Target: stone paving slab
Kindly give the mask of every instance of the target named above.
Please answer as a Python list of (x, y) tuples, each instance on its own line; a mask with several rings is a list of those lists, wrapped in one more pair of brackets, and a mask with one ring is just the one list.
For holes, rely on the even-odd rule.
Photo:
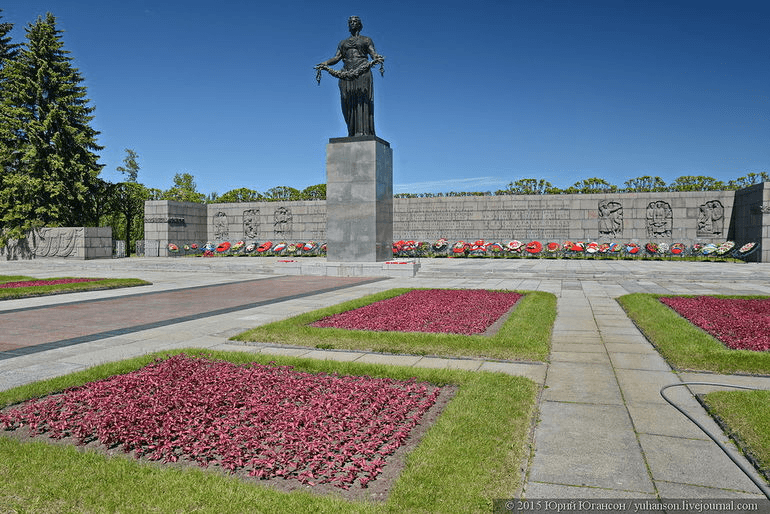
[[(540, 417), (536, 437), (536, 449), (529, 476), (529, 481), (579, 486), (588, 486), (644, 493), (654, 493), (654, 487), (650, 478), (627, 412), (623, 405), (594, 405), (563, 403), (546, 401), (541, 406)], [(527, 498), (530, 492), (527, 488)]]
[(654, 480), (747, 492), (756, 492), (756, 487), (752, 481), (742, 473), (734, 473), (735, 465), (712, 441), (676, 438), (675, 445), (672, 437), (640, 434), (639, 439)]
[(607, 404), (622, 405), (623, 403), (611, 366), (591, 363), (565, 362), (552, 362), (549, 367), (547, 382), (548, 387), (543, 394), (543, 398), (548, 401), (569, 402), (580, 402), (598, 404)]

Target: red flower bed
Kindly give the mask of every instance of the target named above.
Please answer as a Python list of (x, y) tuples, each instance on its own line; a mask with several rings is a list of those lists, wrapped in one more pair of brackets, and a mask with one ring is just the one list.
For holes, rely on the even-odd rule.
[(482, 290), (434, 290), (414, 290), (402, 295), (322, 319), (310, 325), (316, 327), (328, 327), (359, 330), (446, 333), (452, 333), (469, 335), (482, 333), (506, 312), (523, 296), (519, 293)]
[(733, 349), (760, 351), (770, 351), (770, 299), (731, 299), (703, 296), (699, 297), (661, 297), (660, 301), (694, 324), (712, 335)]
[(48, 398), (33, 400), (0, 414), (0, 425), (9, 431), (28, 424), (32, 434), (43, 433), (53, 438), (74, 437), (83, 444), (96, 440), (110, 447), (116, 446), (152, 460), (175, 461), (183, 458), (204, 465), (217, 464), (231, 471), (243, 469), (253, 476), (265, 479), (274, 477), (295, 478), (306, 484), (327, 483), (346, 489), (357, 480), (363, 488), (380, 473), (386, 457), (398, 448), (439, 395), (439, 388), (428, 384), (382, 378), (352, 377), (298, 372), (288, 367), (257, 365), (239, 366), (229, 363), (177, 355), (154, 363), (134, 372), (87, 384)]
[(69, 278), (67, 279), (39, 280), (27, 281), (21, 281), (1, 283), (0, 288), (13, 288), (26, 287), (43, 286), (63, 284), (97, 281), (102, 279), (94, 278)]

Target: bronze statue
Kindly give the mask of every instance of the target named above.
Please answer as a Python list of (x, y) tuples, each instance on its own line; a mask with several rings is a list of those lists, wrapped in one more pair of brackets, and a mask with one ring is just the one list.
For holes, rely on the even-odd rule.
[[(320, 85), (321, 71), (325, 70), (333, 76), (339, 79), (342, 111), (348, 130), (348, 137), (370, 135), (375, 135), (374, 121), (373, 82), (371, 68), (380, 63), (380, 73), (384, 74), (384, 57), (376, 53), (372, 40), (368, 37), (359, 35), (363, 26), (358, 16), (351, 16), (348, 20), (348, 25), (351, 37), (340, 42), (334, 57), (315, 66), (317, 73), (316, 79)], [(330, 67), (342, 60), (344, 64), (342, 70), (336, 70)], [(367, 59), (370, 55), (372, 60)]]

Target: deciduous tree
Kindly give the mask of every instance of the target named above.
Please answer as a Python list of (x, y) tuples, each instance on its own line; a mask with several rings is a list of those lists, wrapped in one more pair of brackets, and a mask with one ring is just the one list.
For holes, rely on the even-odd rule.
[(197, 186), (193, 176), (189, 173), (177, 173), (173, 179), (174, 185), (169, 189), (163, 192), (160, 199), (184, 202), (205, 203), (205, 195), (197, 191)]
[(674, 191), (704, 191), (721, 190), (725, 188), (724, 183), (712, 177), (704, 176), (681, 176), (669, 185), (669, 190)]
[(498, 190), (495, 194), (502, 195), (513, 195), (517, 194), (526, 195), (530, 195), (553, 194), (558, 193), (558, 189), (554, 187), (551, 183), (543, 179), (525, 178), (509, 183), (506, 189)]
[(237, 188), (229, 191), (220, 196), (217, 197), (216, 202), (219, 203), (229, 203), (252, 202), (259, 201), (264, 199), (263, 195), (256, 191), (248, 188)]
[(627, 192), (655, 192), (666, 191), (667, 188), (664, 180), (656, 175), (655, 177), (649, 176), (642, 176), (626, 181), (624, 191)]

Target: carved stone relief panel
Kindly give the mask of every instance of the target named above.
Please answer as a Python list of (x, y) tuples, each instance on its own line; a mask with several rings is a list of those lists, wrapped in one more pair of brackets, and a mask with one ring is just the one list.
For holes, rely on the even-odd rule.
[(285, 207), (280, 207), (274, 211), (274, 235), (277, 237), (291, 237), (291, 233), (292, 215), (290, 210)]
[(249, 209), (243, 211), (243, 230), (244, 238), (253, 239), (258, 239), (258, 229), (259, 223), (258, 221), (259, 209)]
[(618, 236), (622, 234), (623, 230), (623, 210), (622, 206), (619, 202), (606, 200), (601, 200), (598, 205), (598, 211), (599, 233), (602, 236)]
[(722, 235), (724, 224), (724, 208), (722, 204), (719, 200), (712, 200), (700, 205), (697, 223), (697, 235), (701, 237), (720, 236)]
[(213, 218), (214, 234), (214, 238), (217, 240), (227, 240), (229, 237), (229, 233), (228, 218), (226, 213), (220, 211), (215, 214)]
[(673, 212), (669, 203), (664, 201), (658, 201), (650, 202), (647, 207), (646, 212), (647, 233), (649, 238), (668, 238), (672, 237)]
[(73, 252), (79, 239), (83, 238), (83, 228), (77, 228), (63, 229), (43, 228), (32, 232), (32, 244), (34, 255), (40, 257), (69, 257)]

